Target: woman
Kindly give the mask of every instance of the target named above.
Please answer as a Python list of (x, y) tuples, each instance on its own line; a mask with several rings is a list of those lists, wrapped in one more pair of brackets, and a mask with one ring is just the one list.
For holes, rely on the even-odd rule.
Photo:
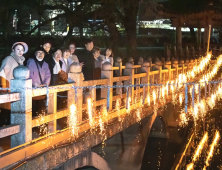
[(79, 63), (79, 61), (78, 57), (74, 54), (75, 52), (76, 47), (75, 43), (70, 43), (69, 47), (70, 53), (70, 57), (68, 59), (70, 64), (70, 66), (73, 62), (78, 63), (82, 66), (84, 65), (83, 61), (82, 63)]
[(70, 50), (68, 49), (63, 49), (63, 53), (61, 59), (62, 63), (63, 61), (62, 70), (67, 73), (69, 72), (69, 68), (71, 64), (71, 61), (69, 60), (70, 56)]
[(113, 66), (113, 53), (111, 48), (107, 48), (105, 52), (105, 58), (103, 62), (103, 63), (108, 62), (112, 64)]
[[(11, 79), (14, 79), (13, 75), (13, 71), (17, 66), (22, 65), (25, 59), (23, 56), (23, 54), (27, 53), (28, 49), (28, 45), (26, 43), (22, 42), (15, 42), (12, 47), (12, 51), (9, 56), (6, 57), (2, 62), (1, 69), (0, 67), (0, 72), (3, 77), (1, 77), (1, 86), (4, 88), (9, 88)], [(10, 124), (10, 114), (11, 104), (9, 103), (2, 103), (4, 104), (0, 104), (0, 108), (1, 116), (0, 126), (7, 124)]]
[(36, 49), (35, 56), (29, 59), (27, 63), (27, 66), (30, 72), (30, 78), (32, 79), (32, 83), (33, 87), (49, 86), (51, 77), (50, 71), (48, 65), (44, 60), (45, 53), (43, 48), (42, 47), (38, 47), (40, 48)]
[(51, 74), (51, 80), (50, 85), (56, 85), (64, 83), (67, 83), (68, 81), (68, 77), (67, 75), (62, 69), (63, 62), (61, 60), (62, 55), (62, 51), (59, 49), (58, 49), (53, 53), (53, 57), (49, 60), (49, 63), (48, 63)]
[(95, 46), (94, 47), (92, 50), (92, 52), (94, 59), (94, 68), (93, 75), (93, 79), (101, 79), (101, 71), (102, 63), (104, 63), (104, 58), (106, 58), (102, 55), (100, 55), (100, 51), (101, 51), (99, 47)]
[(5, 58), (2, 62), (1, 69), (0, 67), (0, 72), (5, 74), (5, 78), (2, 77), (1, 80), (2, 87), (10, 87), (10, 80), (13, 79), (14, 79), (13, 74), (13, 72), (14, 68), (20, 65), (23, 65), (24, 60), (25, 62), (25, 57), (24, 59), (23, 54), (27, 53), (28, 49), (28, 45), (26, 43), (22, 42), (15, 42), (12, 47), (12, 51), (10, 55)]
[(52, 57), (51, 47), (51, 43), (47, 41), (45, 42), (44, 43), (42, 46), (44, 50), (45, 54), (44, 60), (48, 63), (51, 59)]

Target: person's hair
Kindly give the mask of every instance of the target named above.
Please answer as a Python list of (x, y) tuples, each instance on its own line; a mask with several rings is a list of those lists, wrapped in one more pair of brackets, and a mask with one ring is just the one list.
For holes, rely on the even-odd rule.
[(69, 43), (69, 46), (67, 47), (70, 47), (70, 45), (74, 45), (76, 48), (76, 44), (73, 42)]
[(66, 52), (70, 52), (71, 51), (67, 48), (63, 48), (65, 49), (62, 49), (62, 53)]
[(60, 50), (62, 54), (62, 50), (58, 48), (56, 48), (52, 53), (54, 57), (54, 54), (59, 50)]
[(93, 42), (91, 39), (85, 39), (84, 44), (87, 44)]
[(14, 51), (15, 49), (18, 45), (21, 45), (22, 46), (24, 51), (25, 51), (25, 48), (23, 44), (19, 43), (13, 46)]
[(92, 52), (93, 54), (98, 51), (102, 51), (101, 50), (99, 47), (95, 46), (94, 46), (92, 50)]
[(106, 57), (106, 51), (109, 50), (111, 51), (111, 55), (108, 57), (113, 57), (113, 52), (112, 48), (108, 47), (107, 49), (106, 47), (105, 54)]

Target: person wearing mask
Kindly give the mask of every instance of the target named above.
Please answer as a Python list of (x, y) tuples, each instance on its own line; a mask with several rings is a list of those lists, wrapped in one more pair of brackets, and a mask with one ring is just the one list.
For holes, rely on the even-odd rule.
[(71, 64), (70, 62), (72, 61), (69, 60), (70, 56), (70, 50), (68, 49), (63, 49), (63, 53), (61, 59), (62, 63), (63, 62), (62, 66), (62, 70), (67, 73), (69, 72), (69, 68)]
[(26, 43), (22, 42), (15, 42), (12, 47), (12, 51), (9, 56), (8, 56), (3, 60), (0, 68), (0, 72), (5, 75), (5, 77), (1, 77), (1, 81), (2, 87), (7, 88), (5, 87), (10, 87), (10, 80), (15, 78), (13, 76), (13, 71), (17, 66), (22, 65), (25, 60), (25, 57), (24, 59), (23, 54), (27, 53), (28, 49), (28, 45)]
[(104, 56), (100, 54), (101, 50), (99, 47), (95, 46), (92, 50), (92, 52), (94, 59), (94, 66), (93, 75), (93, 79), (101, 79), (101, 67), (103, 62), (105, 58)]
[(112, 64), (113, 66), (113, 53), (111, 48), (107, 48), (105, 51), (105, 55), (104, 58), (103, 63), (108, 62)]
[(68, 77), (67, 75), (62, 69), (63, 62), (61, 60), (62, 55), (62, 51), (59, 49), (58, 49), (53, 53), (53, 57), (49, 60), (48, 66), (49, 64), (49, 68), (51, 75), (51, 80), (50, 85), (56, 85), (66, 83), (68, 82)]
[(36, 49), (35, 56), (34, 56), (27, 61), (27, 68), (29, 69), (30, 73), (30, 79), (32, 79), (32, 83), (33, 87), (35, 87), (48, 86), (50, 83), (51, 76), (48, 64), (44, 61), (44, 59), (45, 53), (43, 48), (42, 47), (38, 47), (40, 48)]
[(86, 39), (85, 42), (85, 49), (83, 51), (79, 52), (78, 57), (79, 61), (82, 65), (82, 71), (84, 76), (84, 80), (92, 80), (93, 78), (94, 62), (94, 58), (92, 52), (93, 46), (94, 48), (93, 41), (89, 39)]
[(48, 64), (49, 62), (53, 56), (52, 52), (51, 51), (51, 43), (49, 41), (45, 41), (47, 42), (44, 42), (42, 46), (44, 50), (45, 54), (44, 59)]

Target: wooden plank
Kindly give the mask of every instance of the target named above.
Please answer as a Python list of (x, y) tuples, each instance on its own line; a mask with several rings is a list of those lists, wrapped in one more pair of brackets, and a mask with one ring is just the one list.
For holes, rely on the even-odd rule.
[(6, 94), (0, 94), (0, 104), (3, 103), (12, 102), (20, 100), (20, 93), (8, 93)]
[[(75, 87), (75, 83), (69, 83), (71, 84), (66, 84), (54, 86), (49, 86), (49, 94), (57, 92), (67, 91), (71, 88), (72, 88), (74, 84)], [(46, 95), (47, 89), (45, 86), (44, 88), (34, 89), (32, 91), (32, 97), (40, 96), (42, 95)]]
[(112, 67), (112, 70), (119, 70), (119, 67)]
[(95, 80), (83, 81), (83, 83), (82, 87), (92, 86), (101, 85), (105, 85), (109, 82), (108, 81), (107, 79), (97, 79), (99, 80)]
[[(103, 99), (93, 102), (93, 106), (100, 106), (105, 104), (106, 106), (107, 99)], [(87, 104), (83, 104), (82, 109), (84, 109), (82, 110), (87, 109)]]
[(162, 73), (168, 73), (168, 69), (164, 69), (163, 68)]
[(148, 75), (152, 75), (159, 74), (159, 70), (154, 70), (156, 71), (150, 71), (150, 74)]
[(113, 77), (113, 82), (116, 82), (128, 80), (130, 79), (130, 76), (122, 76), (120, 77)]
[(141, 73), (137, 74), (134, 74), (134, 78), (146, 77), (147, 75), (147, 73)]
[(141, 68), (141, 65), (134, 65), (133, 68)]
[(2, 127), (0, 129), (0, 138), (2, 138), (13, 135), (20, 132), (20, 125), (10, 125)]

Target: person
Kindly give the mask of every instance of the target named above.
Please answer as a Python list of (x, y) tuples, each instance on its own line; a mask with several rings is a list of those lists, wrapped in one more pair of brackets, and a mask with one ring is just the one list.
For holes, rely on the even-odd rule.
[(66, 48), (67, 49), (63, 49), (63, 53), (61, 59), (59, 59), (63, 62), (62, 66), (62, 70), (67, 73), (69, 72), (69, 68), (71, 64), (71, 61), (69, 60), (70, 54), (70, 50)]
[(105, 51), (105, 54), (103, 63), (108, 62), (112, 64), (113, 66), (113, 53), (111, 48), (107, 48)]
[(56, 85), (64, 83), (67, 83), (68, 81), (68, 77), (67, 75), (62, 69), (63, 62), (61, 61), (62, 51), (60, 49), (56, 49), (54, 53), (53, 52), (53, 57), (50, 59), (48, 63), (50, 72), (51, 74), (51, 80), (50, 85)]
[(32, 79), (32, 86), (35, 87), (48, 86), (50, 83), (51, 76), (48, 64), (46, 63), (44, 59), (45, 53), (43, 47), (38, 47), (40, 48), (36, 49), (35, 56), (34, 56), (27, 61), (27, 68), (29, 69), (30, 73), (30, 79)]
[(44, 50), (45, 54), (44, 59), (48, 64), (50, 60), (51, 60), (53, 56), (51, 49), (51, 45), (52, 46), (50, 42), (49, 41), (45, 41), (47, 42), (44, 42), (42, 46)]
[(7, 88), (5, 87), (10, 87), (10, 80), (13, 79), (14, 79), (13, 74), (13, 69), (20, 65), (23, 65), (25, 58), (24, 59), (23, 54), (27, 53), (28, 49), (28, 45), (24, 42), (15, 42), (12, 47), (12, 51), (9, 56), (8, 56), (3, 60), (0, 68), (0, 72), (4, 72), (5, 76), (5, 78), (3, 77), (1, 77), (1, 81), (2, 87)]
[(79, 62), (79, 60), (77, 56), (75, 54), (75, 50), (76, 46), (75, 43), (70, 43), (69, 47), (70, 53), (70, 57), (68, 58), (70, 65), (74, 62), (77, 63), (79, 63), (81, 66), (84, 64), (80, 63)]
[(101, 67), (103, 62), (105, 58), (104, 56), (100, 54), (101, 51), (99, 47), (95, 46), (92, 50), (92, 52), (94, 59), (94, 66), (93, 75), (93, 79), (101, 79)]
[[(32, 85), (33, 87), (37, 87), (48, 86), (50, 83), (51, 76), (50, 71), (48, 65), (45, 61), (44, 58), (45, 54), (44, 50), (45, 51), (43, 47), (38, 47), (35, 51), (34, 56), (33, 56), (27, 61), (27, 65), (25, 66), (29, 69), (30, 73), (30, 77), (28, 78), (32, 79)], [(46, 100), (46, 96), (44, 95), (40, 96), (34, 97), (32, 99), (32, 116), (34, 117), (45, 113), (46, 111), (46, 106), (45, 104)]]
[(82, 63), (82, 71), (84, 76), (84, 80), (92, 80), (93, 78), (94, 62), (94, 58), (92, 54), (92, 50), (94, 46), (93, 43), (94, 42), (90, 39), (86, 39), (84, 45), (85, 43), (85, 49), (78, 54), (79, 57), (78, 58), (80, 63)]
[[(28, 45), (24, 42), (17, 42), (12, 45), (12, 51), (9, 56), (8, 56), (3, 60), (0, 68), (0, 72), (2, 77), (0, 77), (1, 79), (1, 84), (2, 88), (10, 88), (10, 83), (11, 79), (14, 79), (13, 72), (13, 71), (17, 66), (22, 65), (23, 65), (25, 59), (23, 56), (23, 54), (27, 53), (28, 49)], [(10, 124), (10, 121), (11, 103), (7, 102), (9, 103), (4, 103), (0, 104), (1, 119), (0, 124), (1, 125), (6, 125)], [(4, 93), (8, 90), (4, 90), (2, 92)]]

